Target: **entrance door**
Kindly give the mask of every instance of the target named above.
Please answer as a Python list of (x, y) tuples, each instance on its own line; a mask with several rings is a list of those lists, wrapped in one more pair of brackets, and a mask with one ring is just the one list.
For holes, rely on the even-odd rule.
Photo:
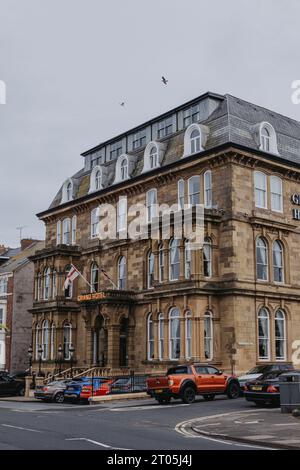
[(124, 318), (121, 321), (120, 328), (119, 349), (119, 361), (120, 367), (124, 367), (128, 366), (128, 319)]
[(93, 363), (98, 366), (102, 367), (106, 366), (107, 362), (107, 330), (103, 326), (103, 318), (97, 316), (95, 323), (95, 328), (93, 334)]

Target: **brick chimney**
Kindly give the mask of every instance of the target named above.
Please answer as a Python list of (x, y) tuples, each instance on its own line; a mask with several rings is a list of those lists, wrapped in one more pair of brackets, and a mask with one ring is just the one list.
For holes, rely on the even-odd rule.
[(26, 238), (21, 240), (21, 248), (22, 252), (24, 250), (34, 243), (36, 240), (28, 238)]
[(1, 244), (0, 247), (0, 255), (4, 253), (6, 250), (7, 252), (7, 247), (5, 247), (5, 246)]

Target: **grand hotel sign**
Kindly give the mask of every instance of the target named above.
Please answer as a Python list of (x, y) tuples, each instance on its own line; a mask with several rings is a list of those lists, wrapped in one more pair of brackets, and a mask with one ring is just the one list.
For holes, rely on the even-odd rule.
[[(291, 197), (291, 202), (295, 205), (300, 206), (300, 194), (294, 193)], [(293, 208), (292, 211), (292, 216), (294, 220), (300, 220), (300, 208)]]

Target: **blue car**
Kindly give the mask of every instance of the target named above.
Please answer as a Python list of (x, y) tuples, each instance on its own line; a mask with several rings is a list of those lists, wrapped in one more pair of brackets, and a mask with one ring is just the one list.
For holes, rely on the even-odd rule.
[[(64, 391), (64, 398), (65, 400), (76, 401), (80, 401), (80, 394), (83, 386), (90, 385), (92, 384), (92, 378), (90, 377), (79, 377), (81, 378), (77, 378), (72, 381), (68, 383), (66, 388)], [(104, 380), (106, 378), (102, 377), (94, 377), (93, 380), (93, 385), (95, 389), (99, 388), (101, 384)]]

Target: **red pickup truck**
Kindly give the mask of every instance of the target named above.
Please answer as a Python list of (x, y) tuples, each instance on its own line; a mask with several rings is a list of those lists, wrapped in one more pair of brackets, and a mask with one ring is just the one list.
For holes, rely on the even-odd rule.
[(152, 377), (147, 379), (147, 394), (154, 398), (161, 404), (170, 402), (171, 398), (180, 399), (185, 403), (194, 403), (196, 395), (202, 395), (206, 401), (214, 400), (215, 395), (220, 394), (226, 394), (231, 400), (240, 397), (240, 387), (236, 376), (226, 374), (214, 367), (206, 364), (194, 364), (192, 365), (182, 365), (174, 367), (168, 370), (166, 376), (160, 376)]

